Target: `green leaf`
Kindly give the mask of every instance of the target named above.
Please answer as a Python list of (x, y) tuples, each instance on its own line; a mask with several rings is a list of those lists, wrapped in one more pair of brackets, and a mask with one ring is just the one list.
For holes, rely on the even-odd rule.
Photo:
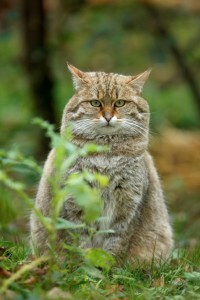
[(109, 181), (108, 177), (99, 173), (95, 173), (95, 178), (99, 183), (102, 188), (107, 186)]
[(200, 272), (193, 272), (189, 273), (185, 273), (184, 275), (187, 280), (192, 283), (199, 284), (200, 286)]
[(101, 271), (96, 268), (92, 266), (84, 266), (81, 268), (85, 271), (87, 275), (92, 277), (95, 278), (99, 279), (103, 279), (104, 277)]
[(104, 250), (103, 249), (91, 248), (85, 250), (85, 258), (88, 262), (96, 267), (99, 267), (108, 271), (115, 262), (115, 260), (113, 256)]
[(104, 152), (108, 150), (108, 147), (104, 146), (101, 146), (91, 143), (89, 144), (84, 145), (84, 147), (80, 149), (79, 153), (81, 157), (82, 156), (85, 156), (91, 153), (95, 153)]
[(2, 171), (0, 171), (0, 182), (3, 182), (7, 187), (17, 191), (22, 190), (24, 189), (24, 185), (22, 183), (14, 181), (8, 177), (6, 173)]
[(69, 221), (62, 218), (58, 218), (58, 223), (57, 221), (56, 227), (58, 230), (63, 229), (75, 229), (84, 228), (87, 226), (83, 223), (79, 224), (72, 222)]

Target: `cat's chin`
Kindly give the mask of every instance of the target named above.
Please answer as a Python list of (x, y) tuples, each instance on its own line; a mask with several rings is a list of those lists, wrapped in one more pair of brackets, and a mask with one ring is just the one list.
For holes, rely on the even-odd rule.
[(108, 125), (106, 126), (102, 126), (98, 128), (96, 128), (96, 132), (103, 135), (115, 135), (121, 133), (121, 129), (117, 126), (114, 126)]

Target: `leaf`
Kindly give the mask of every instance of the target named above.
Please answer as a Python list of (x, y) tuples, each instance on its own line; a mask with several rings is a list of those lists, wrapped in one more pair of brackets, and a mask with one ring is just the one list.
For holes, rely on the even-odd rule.
[(102, 207), (102, 203), (98, 189), (92, 188), (85, 183), (84, 176), (83, 174), (71, 174), (67, 182), (67, 186), (68, 192), (69, 195), (73, 195), (77, 204), (83, 209), (84, 215), (84, 220), (88, 223), (90, 223), (94, 221), (101, 215)]
[(88, 275), (94, 278), (101, 279), (105, 278), (104, 277), (101, 271), (96, 268), (97, 267), (91, 266), (86, 266), (82, 267), (82, 268), (87, 274)]
[(114, 263), (115, 262), (114, 257), (104, 250), (103, 249), (91, 248), (85, 250), (85, 257), (87, 261), (96, 267), (99, 267), (106, 270), (110, 270), (111, 267)]
[(31, 286), (37, 282), (38, 282), (38, 279), (36, 277), (32, 276), (31, 277), (24, 281), (23, 284), (28, 285), (26, 286)]
[(11, 276), (13, 274), (11, 272), (5, 269), (0, 267), (0, 277), (6, 277), (7, 278)]
[(67, 154), (70, 155), (74, 155), (72, 154), (76, 151), (77, 147), (73, 144), (68, 142), (66, 143), (65, 144), (65, 149), (67, 150)]
[(85, 146), (81, 149), (80, 149), (79, 153), (81, 156), (85, 156), (91, 153), (102, 152), (104, 152), (108, 150), (108, 147), (104, 146), (97, 145), (92, 143), (88, 144), (84, 145)]
[(124, 293), (124, 287), (123, 285), (113, 284), (114, 285), (109, 285), (108, 288), (108, 292), (106, 294), (107, 298), (110, 295), (112, 295), (112, 299), (115, 300), (126, 300), (128, 299), (123, 296), (125, 296)]
[(17, 191), (22, 190), (24, 189), (24, 185), (22, 183), (14, 181), (8, 177), (6, 173), (2, 171), (0, 171), (0, 182), (2, 182), (8, 187), (12, 189)]
[(192, 283), (199, 284), (200, 284), (200, 272), (192, 272), (190, 273), (185, 273), (184, 275), (187, 280), (188, 281)]
[(152, 285), (154, 287), (164, 287), (165, 283), (164, 276), (164, 274), (160, 274), (162, 275), (158, 278), (153, 280)]
[(79, 224), (72, 222), (69, 221), (62, 218), (58, 218), (58, 223), (56, 225), (56, 229), (60, 230), (61, 229), (76, 229), (83, 228), (87, 225), (83, 224), (85, 223)]
[(47, 265), (43, 265), (45, 266), (37, 267), (34, 272), (36, 276), (39, 276), (39, 279), (42, 275), (46, 275), (49, 270), (49, 266)]
[(107, 186), (109, 181), (108, 177), (99, 173), (95, 173), (95, 178), (99, 183), (102, 188)]

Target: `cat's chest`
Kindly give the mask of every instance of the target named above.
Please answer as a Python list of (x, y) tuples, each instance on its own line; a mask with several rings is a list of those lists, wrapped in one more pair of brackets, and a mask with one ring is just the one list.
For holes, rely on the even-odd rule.
[(136, 157), (116, 156), (109, 156), (99, 155), (97, 156), (91, 156), (86, 158), (82, 158), (79, 162), (79, 167), (80, 165), (81, 169), (86, 169), (92, 172), (98, 172), (105, 175), (111, 177), (115, 174), (123, 174), (130, 173), (134, 174), (136, 170), (140, 164), (140, 159)]
[(111, 157), (113, 156), (107, 156), (99, 155), (97, 156), (92, 156), (85, 158), (81, 159), (79, 162), (79, 164), (81, 168), (86, 169), (93, 172), (97, 172), (105, 174), (110, 173), (115, 169), (117, 169), (119, 170), (124, 168), (125, 167), (123, 166), (127, 164), (127, 160), (123, 157), (119, 156)]

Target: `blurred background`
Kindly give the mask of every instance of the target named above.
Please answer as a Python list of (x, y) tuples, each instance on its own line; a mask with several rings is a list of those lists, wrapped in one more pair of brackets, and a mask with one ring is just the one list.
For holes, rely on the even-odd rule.
[[(59, 130), (61, 117), (64, 106), (73, 93), (71, 77), (66, 67), (67, 60), (84, 71), (102, 71), (133, 75), (144, 71), (149, 67), (153, 69), (149, 80), (144, 89), (144, 97), (148, 100), (151, 111), (151, 128), (150, 147), (163, 184), (174, 227), (177, 247), (186, 247), (190, 249), (200, 246), (200, 84), (200, 2), (195, 0), (152, 0), (146, 1), (136, 0), (32, 0), (0, 0), (0, 128), (0, 147), (11, 154), (20, 152), (26, 157), (33, 157), (42, 165), (49, 148), (49, 142), (45, 137), (44, 132), (31, 122), (35, 116), (40, 117), (55, 125), (56, 130)], [(1, 184), (0, 189), (0, 208), (1, 212), (0, 229), (1, 238), (18, 241), (28, 232), (28, 210)], [(18, 166), (13, 174), (13, 169), (9, 171), (17, 180), (22, 180), (27, 185), (30, 195), (34, 196), (39, 176), (28, 170)], [(12, 210), (8, 204), (12, 200), (14, 204)]]

